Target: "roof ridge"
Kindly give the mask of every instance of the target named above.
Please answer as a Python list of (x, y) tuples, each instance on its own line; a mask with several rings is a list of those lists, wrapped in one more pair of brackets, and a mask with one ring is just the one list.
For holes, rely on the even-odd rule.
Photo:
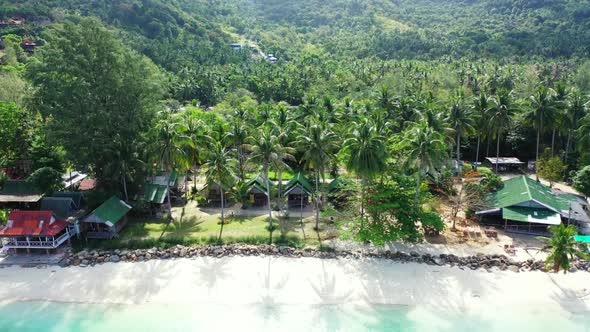
[(526, 188), (528, 194), (529, 200), (534, 200), (529, 187), (528, 180), (527, 182), (528, 177), (524, 175), (522, 177), (525, 184), (525, 188)]

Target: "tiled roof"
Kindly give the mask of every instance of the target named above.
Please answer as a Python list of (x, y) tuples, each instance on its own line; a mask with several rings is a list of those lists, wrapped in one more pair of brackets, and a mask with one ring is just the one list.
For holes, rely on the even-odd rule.
[(19, 211), (21, 210), (11, 212), (6, 226), (0, 231), (0, 236), (55, 236), (65, 229), (67, 222), (61, 219), (57, 219), (52, 211)]

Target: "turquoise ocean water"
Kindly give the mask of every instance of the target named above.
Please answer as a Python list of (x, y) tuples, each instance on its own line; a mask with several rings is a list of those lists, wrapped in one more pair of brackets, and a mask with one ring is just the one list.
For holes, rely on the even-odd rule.
[(552, 318), (551, 313), (541, 312), (526, 314), (514, 312), (508, 313), (494, 313), (494, 319), (482, 319), (477, 316), (441, 311), (429, 311), (400, 306), (363, 306), (347, 305), (343, 306), (329, 305), (308, 306), (304, 305), (227, 305), (211, 304), (206, 306), (149, 304), (131, 305), (75, 304), (47, 302), (15, 302), (0, 305), (0, 331), (57, 331), (61, 332), (76, 331), (139, 331), (143, 332), (154, 331), (451, 331), (455, 332), (512, 331), (557, 331), (561, 332), (590, 331), (590, 314), (582, 314), (561, 318)]

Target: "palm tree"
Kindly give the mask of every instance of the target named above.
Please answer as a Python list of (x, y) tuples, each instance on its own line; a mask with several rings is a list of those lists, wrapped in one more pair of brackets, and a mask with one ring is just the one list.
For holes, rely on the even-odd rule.
[(571, 142), (572, 134), (578, 129), (580, 125), (580, 121), (587, 112), (587, 101), (583, 98), (582, 94), (577, 91), (573, 91), (570, 95), (569, 99), (564, 117), (564, 125), (567, 130), (567, 137), (566, 148), (564, 158), (564, 162), (567, 164), (569, 153), (571, 146)]
[(236, 153), (238, 162), (238, 172), (240, 181), (245, 181), (246, 162), (246, 158), (244, 145), (248, 137), (248, 127), (240, 120), (236, 119), (231, 123), (229, 128), (228, 137)]
[(444, 136), (433, 128), (426, 122), (420, 122), (410, 129), (405, 140), (409, 145), (411, 149), (406, 160), (406, 168), (415, 168), (417, 172), (417, 179), (414, 200), (414, 208), (418, 210), (420, 184), (424, 176), (430, 173), (437, 174), (439, 168), (447, 156), (445, 150)]
[(566, 225), (562, 223), (558, 226), (550, 226), (549, 231), (553, 234), (551, 238), (542, 237), (541, 239), (547, 243), (543, 250), (551, 250), (546, 260), (546, 265), (547, 269), (552, 268), (554, 272), (559, 272), (560, 269), (563, 269), (565, 274), (569, 270), (571, 261), (577, 256), (583, 259), (588, 259), (588, 255), (579, 250), (578, 245), (573, 237), (577, 234), (577, 229), (572, 225)]
[(477, 134), (476, 163), (475, 161), (476, 169), (479, 162), (480, 145), (481, 141), (482, 132), (487, 134), (489, 127), (489, 117), (491, 109), (491, 100), (485, 93), (481, 93), (478, 97), (474, 99), (473, 109), (475, 113), (475, 118)]
[(266, 184), (267, 197), (268, 201), (269, 223), (269, 230), (273, 230), (272, 221), (271, 190), (270, 191), (269, 176), (269, 171), (270, 167), (280, 162), (289, 154), (288, 149), (281, 145), (278, 137), (273, 133), (272, 128), (264, 127), (259, 136), (249, 138), (250, 144), (245, 146), (251, 151), (250, 161), (261, 164)]
[(500, 139), (503, 132), (507, 130), (512, 125), (513, 119), (516, 109), (513, 107), (511, 97), (513, 93), (503, 90), (493, 99), (493, 106), (490, 111), (490, 122), (491, 126), (495, 132), (497, 141), (496, 152), (496, 159), (495, 172), (498, 173), (498, 165), (500, 146)]
[(189, 163), (187, 171), (194, 166), (194, 172), (193, 187), (196, 192), (196, 177), (198, 166), (200, 162), (200, 158), (201, 148), (205, 143), (207, 139), (205, 124), (199, 119), (187, 112), (184, 120), (186, 125), (186, 129), (187, 129), (185, 134), (191, 142), (190, 144), (186, 144), (187, 154), (189, 157)]
[(353, 127), (349, 138), (345, 140), (343, 146), (346, 157), (346, 166), (347, 170), (351, 171), (361, 178), (361, 217), (364, 218), (366, 187), (370, 179), (381, 172), (385, 170), (387, 157), (385, 145), (383, 144), (384, 138), (378, 135), (376, 128), (369, 120), (365, 118)]
[[(540, 136), (544, 130), (544, 126), (549, 126), (556, 118), (556, 109), (553, 100), (554, 91), (544, 86), (540, 86), (537, 90), (536, 94), (529, 98), (532, 109), (525, 113), (525, 120), (533, 125), (533, 126), (537, 131), (536, 156), (536, 161), (539, 160)], [(537, 179), (538, 181), (538, 174)]]
[(556, 112), (555, 119), (551, 124), (552, 130), (551, 153), (552, 157), (554, 154), (556, 133), (558, 129), (562, 128), (564, 124), (566, 115), (565, 113), (568, 107), (570, 94), (571, 92), (564, 83), (558, 82), (555, 86), (554, 94), (555, 114)]
[[(322, 126), (316, 122), (304, 129), (298, 137), (295, 143), (299, 150), (303, 152), (302, 160), (306, 163), (307, 168), (314, 170), (315, 176), (315, 185), (316, 225), (315, 227), (317, 231), (319, 228), (320, 193), (323, 201), (325, 198), (324, 186), (325, 180), (325, 170), (335, 158), (335, 154), (338, 150), (338, 138), (329, 125)], [(322, 188), (319, 187), (320, 175), (322, 179)]]
[(120, 139), (116, 138), (112, 149), (109, 149), (110, 159), (109, 163), (106, 164), (105, 169), (105, 173), (110, 175), (114, 178), (120, 180), (123, 190), (125, 201), (129, 201), (127, 186), (127, 182), (129, 179), (133, 179), (134, 172), (145, 167), (145, 164), (140, 155), (137, 149), (133, 144), (126, 142), (122, 142)]
[(461, 177), (461, 158), (460, 154), (461, 138), (471, 133), (474, 129), (474, 120), (471, 111), (463, 105), (463, 97), (461, 92), (457, 97), (450, 110), (450, 114), (448, 116), (446, 120), (450, 127), (454, 130), (456, 137), (455, 143), (457, 144), (456, 150), (458, 173)]
[[(160, 160), (163, 168), (166, 174), (170, 174), (173, 165), (178, 163), (179, 161), (186, 160), (186, 156), (184, 148), (192, 143), (188, 136), (186, 136), (187, 129), (188, 128), (168, 115), (163, 117), (156, 125), (157, 135), (157, 148), (160, 153)], [(168, 213), (169, 211), (168, 219), (172, 219), (169, 181), (166, 181)]]
[(206, 155), (206, 161), (204, 165), (206, 178), (209, 186), (217, 185), (219, 187), (221, 198), (221, 226), (219, 236), (219, 241), (221, 240), (223, 229), (225, 222), (224, 212), (225, 208), (225, 192), (226, 188), (230, 188), (235, 176), (234, 168), (237, 161), (232, 156), (232, 151), (226, 148), (222, 142), (218, 140), (214, 140), (209, 143)]

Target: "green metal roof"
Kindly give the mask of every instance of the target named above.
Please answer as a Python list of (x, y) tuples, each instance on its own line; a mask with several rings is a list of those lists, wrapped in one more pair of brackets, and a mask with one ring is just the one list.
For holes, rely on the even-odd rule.
[(248, 187), (252, 187), (256, 188), (262, 192), (266, 194), (267, 194), (267, 182), (268, 184), (268, 188), (272, 189), (273, 185), (272, 181), (268, 180), (268, 179), (265, 181), (263, 176), (259, 175), (254, 178), (254, 179), (250, 180), (247, 184)]
[(520, 176), (504, 181), (503, 188), (494, 193), (490, 194), (489, 199), (492, 208), (498, 209), (533, 201), (547, 208), (556, 212), (565, 213), (569, 210), (570, 201), (570, 197), (554, 194), (550, 188), (526, 176)]
[(308, 194), (311, 194), (313, 187), (305, 177), (302, 172), (298, 172), (287, 184), (285, 188), (285, 193), (291, 191), (293, 187), (298, 187)]
[(502, 215), (503, 219), (522, 222), (543, 224), (548, 225), (559, 225), (561, 222), (561, 218), (560, 214), (550, 210), (543, 209), (539, 209), (523, 207), (506, 207), (502, 209)]
[(0, 191), (0, 202), (38, 202), (43, 195), (37, 188), (29, 182), (25, 180), (7, 180)]
[(41, 200), (40, 209), (42, 211), (52, 211), (57, 217), (62, 218), (67, 218), (71, 216), (75, 213), (76, 209), (75, 202), (71, 198), (61, 197), (46, 197)]
[(173, 171), (170, 173), (169, 182), (169, 186), (173, 187), (175, 186), (178, 179), (178, 173), (177, 171)]
[(108, 222), (114, 225), (122, 219), (128, 212), (132, 207), (117, 197), (115, 195), (106, 201), (89, 215), (85, 218), (84, 222), (101, 223), (106, 223)]
[(147, 202), (155, 203), (158, 204), (162, 204), (166, 198), (167, 190), (166, 186), (157, 184), (147, 183), (144, 188), (145, 192), (144, 197)]
[(51, 197), (66, 198), (71, 198), (77, 208), (80, 208), (83, 198), (83, 193), (79, 192), (54, 192)]

